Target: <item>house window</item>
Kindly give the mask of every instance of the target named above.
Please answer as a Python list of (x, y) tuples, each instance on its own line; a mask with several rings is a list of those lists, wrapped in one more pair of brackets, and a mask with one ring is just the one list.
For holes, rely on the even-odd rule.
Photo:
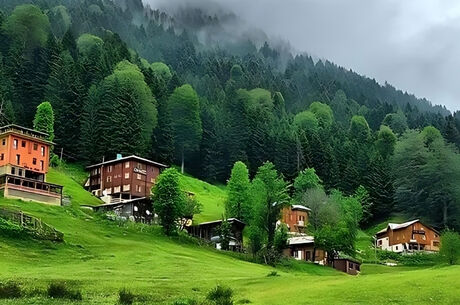
[(306, 260), (310, 260), (311, 258), (311, 252), (309, 251), (307, 251), (305, 252), (306, 256)]
[(11, 174), (14, 175), (15, 175), (15, 169), (13, 166), (11, 169)]
[(26, 141), (21, 141), (21, 145), (23, 148), (26, 147)]
[(398, 250), (400, 248), (397, 246), (395, 246), (395, 249)]
[(4, 153), (1, 153), (0, 157), (0, 161), (1, 159), (3, 162), (4, 158)]
[(33, 145), (33, 149), (36, 150), (38, 150), (38, 144), (34, 143)]
[(351, 262), (349, 262), (349, 269), (353, 269), (353, 263)]
[(43, 146), (41, 146), (41, 155), (44, 156), (45, 156), (45, 147)]
[(382, 240), (378, 240), (378, 245), (381, 246), (382, 244)]
[(18, 175), (21, 176), (22, 176), (23, 172), (22, 169), (19, 169), (18, 171)]
[(141, 174), (137, 174), (137, 178), (138, 180), (142, 180), (142, 178)]
[(112, 176), (107, 176), (107, 180), (105, 181), (110, 182), (112, 181)]
[(125, 179), (129, 179), (129, 175), (130, 177), (129, 173), (125, 173)]
[(130, 184), (127, 184), (123, 186), (123, 191), (130, 191)]
[(108, 172), (112, 172), (112, 167), (111, 164), (108, 168)]
[(155, 178), (151, 178), (151, 183), (155, 183)]
[(120, 191), (120, 186), (116, 186), (118, 187), (114, 187), (114, 193), (119, 193)]
[(130, 166), (129, 162), (125, 162), (125, 168), (129, 168)]
[(33, 158), (33, 165), (36, 165), (37, 163), (37, 159), (35, 158)]
[(105, 191), (106, 194), (111, 194), (112, 193), (111, 188), (106, 188)]
[(138, 185), (136, 185), (136, 191), (140, 193), (142, 192), (142, 186)]
[(18, 148), (18, 141), (19, 140), (15, 139), (13, 141), (13, 148), (16, 149)]
[(6, 145), (6, 139), (2, 139), (2, 144), (3, 146)]
[(16, 164), (19, 165), (20, 165), (20, 156), (18, 153), (16, 156)]
[(41, 170), (44, 170), (44, 161), (42, 160), (40, 160), (40, 166)]

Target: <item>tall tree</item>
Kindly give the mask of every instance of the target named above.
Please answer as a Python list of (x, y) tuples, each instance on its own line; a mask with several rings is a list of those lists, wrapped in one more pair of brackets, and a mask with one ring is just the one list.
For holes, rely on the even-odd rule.
[(227, 216), (231, 217), (235, 217), (243, 221), (247, 221), (250, 217), (249, 194), (249, 189), (250, 185), (248, 169), (244, 163), (239, 161), (234, 164), (230, 178), (227, 183), (228, 197), (226, 203)]
[(152, 190), (152, 198), (155, 212), (158, 214), (160, 221), (165, 233), (168, 235), (172, 235), (176, 233), (178, 228), (180, 218), (184, 215), (185, 195), (180, 189), (179, 180), (179, 174), (175, 168), (168, 168), (158, 178), (158, 180)]
[(176, 153), (181, 163), (181, 171), (184, 172), (185, 156), (186, 154), (194, 152), (198, 149), (202, 134), (202, 127), (199, 112), (199, 101), (196, 91), (189, 85), (183, 85), (175, 90), (171, 96), (168, 105), (171, 116), (174, 141), (176, 148)]
[(54, 114), (52, 106), (49, 102), (43, 102), (38, 106), (33, 123), (33, 126), (35, 130), (49, 134), (48, 138), (49, 142), (54, 140)]

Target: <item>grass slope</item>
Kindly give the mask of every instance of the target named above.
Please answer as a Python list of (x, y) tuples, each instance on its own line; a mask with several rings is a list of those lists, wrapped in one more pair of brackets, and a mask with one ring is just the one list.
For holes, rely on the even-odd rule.
[[(249, 300), (253, 304), (411, 304), (460, 304), (460, 267), (420, 268), (397, 268), (369, 265), (364, 265), (362, 275), (353, 277), (328, 268), (305, 263), (295, 263), (290, 267), (277, 268), (278, 277), (266, 277), (274, 268), (245, 262), (206, 247), (201, 247), (183, 239), (170, 239), (159, 233), (157, 228), (131, 225), (120, 227), (115, 223), (102, 220), (91, 212), (79, 209), (76, 204), (66, 207), (57, 207), (0, 198), (0, 205), (23, 210), (42, 219), (65, 234), (65, 243), (59, 244), (29, 240), (13, 240), (0, 236), (0, 281), (17, 280), (28, 290), (37, 289), (44, 290), (51, 281), (65, 280), (74, 288), (82, 289), (83, 301), (74, 304), (116, 304), (118, 289), (125, 287), (140, 296), (136, 304), (168, 304), (182, 297), (199, 298), (219, 282), (235, 289), (235, 301)], [(74, 184), (78, 179), (64, 177), (65, 170), (51, 172), (50, 181), (64, 183), (69, 196), (80, 204), (90, 199), (83, 189)], [(17, 300), (0, 300), (0, 304), (68, 304), (60, 300), (50, 300), (39, 295)], [(191, 182), (197, 189), (207, 187), (199, 184)]]
[(220, 219), (221, 219), (223, 214), (225, 210), (225, 201), (227, 197), (225, 186), (219, 186), (213, 185), (192, 177), (186, 175), (182, 175), (180, 181), (182, 189), (190, 192), (194, 193), (198, 201), (202, 203), (203, 207), (202, 212), (194, 217), (194, 222), (198, 223)]

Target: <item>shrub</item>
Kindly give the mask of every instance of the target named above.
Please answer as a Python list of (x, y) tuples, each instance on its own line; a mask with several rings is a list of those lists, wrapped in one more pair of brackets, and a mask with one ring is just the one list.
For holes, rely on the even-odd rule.
[(2, 236), (21, 239), (27, 236), (28, 236), (28, 232), (22, 227), (8, 220), (1, 218), (0, 219), (0, 236)]
[(19, 298), (22, 296), (22, 292), (20, 287), (18, 283), (13, 282), (10, 282), (6, 283), (0, 283), (0, 299), (4, 299)]
[(78, 290), (72, 290), (68, 288), (66, 283), (64, 282), (58, 282), (54, 283), (51, 283), (48, 288), (47, 291), (48, 296), (51, 298), (69, 299), (72, 300), (82, 300), (82, 295), (80, 291)]
[(210, 291), (207, 296), (206, 299), (217, 305), (233, 305), (233, 291), (230, 287), (220, 286), (222, 285), (218, 285)]
[(278, 271), (272, 271), (266, 276), (268, 277), (272, 277), (281, 276), (276, 272)]
[(129, 305), (133, 304), (135, 297), (135, 295), (128, 290), (124, 288), (119, 291), (119, 303), (125, 305)]
[(385, 250), (381, 251), (380, 249), (378, 252), (377, 250), (377, 258), (380, 260), (393, 260), (398, 261), (400, 260), (402, 255), (398, 253)]
[(421, 252), (419, 253), (415, 253), (408, 255), (401, 255), (399, 262), (402, 264), (407, 265), (432, 265), (436, 264), (439, 260), (439, 255), (434, 253), (425, 253)]
[(447, 231), (441, 235), (441, 245), (440, 254), (444, 261), (451, 265), (456, 264), (460, 256), (460, 236), (458, 233), (451, 231)]
[(235, 303), (237, 304), (248, 304), (253, 303), (248, 299), (240, 299), (240, 300)]

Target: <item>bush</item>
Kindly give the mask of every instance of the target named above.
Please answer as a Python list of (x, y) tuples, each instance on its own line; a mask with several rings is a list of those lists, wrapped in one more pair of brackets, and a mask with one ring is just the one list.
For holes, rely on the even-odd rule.
[(377, 252), (377, 258), (380, 260), (393, 260), (398, 261), (400, 260), (402, 255), (399, 253), (394, 252), (385, 250), (380, 250), (378, 251)]
[(22, 296), (22, 292), (20, 287), (18, 283), (13, 282), (10, 282), (6, 283), (0, 283), (0, 299), (6, 299), (19, 298)]
[(218, 285), (210, 291), (207, 296), (206, 299), (217, 305), (233, 305), (233, 291), (230, 287), (220, 286), (222, 285)]
[(59, 282), (55, 283), (51, 283), (48, 288), (47, 291), (48, 296), (51, 298), (69, 299), (72, 300), (82, 300), (82, 295), (80, 291), (78, 290), (70, 290), (65, 282)]
[(407, 265), (433, 265), (438, 263), (439, 261), (439, 255), (434, 253), (425, 253), (421, 252), (419, 253), (415, 253), (408, 255), (401, 255), (399, 262), (402, 264)]
[(133, 304), (135, 297), (135, 295), (128, 290), (124, 288), (119, 291), (119, 303), (125, 305), (129, 305)]
[(28, 236), (28, 232), (22, 227), (12, 222), (2, 218), (0, 218), (0, 236), (15, 238), (21, 239), (27, 236)]
[(457, 263), (459, 259), (460, 255), (460, 236), (458, 233), (451, 231), (447, 231), (441, 235), (441, 245), (440, 254), (444, 261), (451, 265), (453, 265)]
[(266, 276), (268, 277), (272, 277), (281, 276), (276, 272), (278, 271), (272, 271)]
[(192, 299), (182, 299), (174, 301), (175, 302), (171, 304), (173, 305), (198, 305), (198, 302), (196, 300)]

